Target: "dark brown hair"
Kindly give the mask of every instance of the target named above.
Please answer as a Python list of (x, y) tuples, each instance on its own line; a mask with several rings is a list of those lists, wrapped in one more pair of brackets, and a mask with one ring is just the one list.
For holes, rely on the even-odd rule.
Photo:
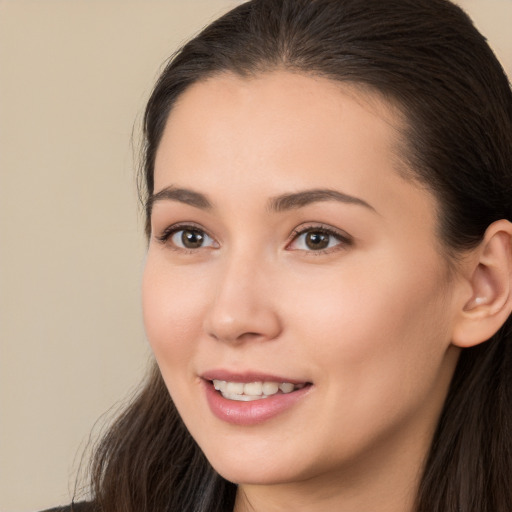
[[(322, 76), (372, 89), (400, 107), (407, 120), (403, 155), (414, 178), (432, 190), (440, 202), (439, 235), (450, 258), (480, 242), (488, 225), (501, 218), (512, 219), (512, 93), (504, 72), (483, 37), (460, 8), (445, 0), (254, 0), (240, 5), (213, 23), (176, 53), (162, 73), (148, 103), (144, 119), (144, 153), (143, 192), (145, 200), (152, 192), (155, 155), (167, 119), (178, 96), (192, 84), (225, 71), (247, 76), (277, 69)], [(511, 512), (512, 506), (512, 330), (510, 317), (500, 331), (487, 342), (462, 352), (431, 447), (417, 497), (416, 512)], [(96, 452), (93, 464), (93, 496), (99, 509), (105, 512), (232, 511), (237, 486), (221, 478), (211, 467), (183, 425), (155, 365), (144, 388), (109, 431)]]

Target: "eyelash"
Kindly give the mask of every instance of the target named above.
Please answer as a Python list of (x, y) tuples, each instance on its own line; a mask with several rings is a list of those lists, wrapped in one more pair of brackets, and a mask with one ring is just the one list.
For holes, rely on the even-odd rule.
[[(349, 246), (353, 245), (353, 239), (347, 234), (324, 225), (313, 224), (294, 229), (290, 236), (286, 245), (287, 249), (293, 243), (297, 241), (299, 237), (308, 233), (317, 233), (335, 238), (339, 242), (333, 247), (329, 247), (324, 249), (312, 250), (303, 250), (303, 252), (310, 253), (314, 255), (319, 255), (328, 253), (345, 248)], [(169, 240), (177, 233), (181, 231), (196, 231), (204, 234), (213, 240), (215, 240), (205, 229), (198, 225), (192, 224), (175, 224), (166, 228), (161, 234), (156, 237), (158, 241), (164, 244), (168, 244)], [(178, 247), (173, 244), (171, 248), (177, 251), (185, 252), (189, 254), (193, 253), (202, 247), (195, 249), (190, 249)], [(303, 249), (294, 249), (298, 251)]]
[(171, 238), (177, 233), (181, 231), (194, 231), (202, 233), (213, 240), (215, 239), (207, 233), (201, 226), (193, 224), (187, 223), (189, 224), (175, 224), (168, 227), (159, 235), (156, 237), (159, 242), (165, 245), (170, 245), (171, 249), (189, 254), (195, 253), (198, 249), (186, 248), (182, 247), (178, 247), (173, 244), (168, 243)]
[(317, 250), (304, 250), (304, 252), (314, 255), (320, 255), (337, 251), (353, 245), (353, 239), (346, 232), (339, 231), (329, 226), (315, 224), (295, 228), (290, 237), (290, 241), (288, 242), (287, 247), (298, 240), (300, 236), (310, 233), (316, 233), (329, 236), (335, 239), (339, 242), (335, 246)]

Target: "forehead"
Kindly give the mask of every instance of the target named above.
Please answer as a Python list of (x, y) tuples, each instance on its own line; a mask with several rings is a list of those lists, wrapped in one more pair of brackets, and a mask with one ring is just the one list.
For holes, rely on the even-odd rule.
[[(336, 81), (321, 77), (279, 70), (250, 77), (243, 77), (230, 73), (219, 74), (207, 80), (193, 84), (180, 95), (170, 114), (156, 155), (154, 193), (170, 185), (189, 187), (191, 182), (213, 190), (220, 183), (233, 194), (233, 186), (238, 184), (240, 193), (279, 195), (283, 188), (322, 188), (330, 185), (341, 188), (348, 193), (381, 196), (376, 198), (393, 200), (394, 193), (405, 186), (417, 188), (418, 184), (404, 157), (406, 144), (407, 120), (398, 106), (384, 99), (381, 94), (363, 85)], [(258, 186), (263, 180), (276, 185), (276, 190), (261, 190)]]
[[(287, 149), (302, 157), (305, 166), (295, 166), (295, 174), (305, 170), (310, 173), (322, 165), (324, 157), (331, 158), (337, 152), (345, 161), (350, 155), (349, 149), (364, 141), (364, 152), (369, 156), (376, 152), (385, 153), (395, 169), (399, 171), (404, 168), (401, 157), (403, 117), (398, 109), (379, 95), (360, 85), (336, 82), (326, 78), (282, 71), (275, 71), (249, 78), (226, 73), (192, 85), (177, 100), (168, 119), (156, 157), (156, 182), (159, 177), (159, 170), (171, 167), (178, 171), (185, 165), (199, 168), (206, 160), (212, 165), (244, 164), (230, 170), (232, 178), (257, 162), (270, 161), (276, 166)], [(193, 143), (195, 152), (186, 151)]]

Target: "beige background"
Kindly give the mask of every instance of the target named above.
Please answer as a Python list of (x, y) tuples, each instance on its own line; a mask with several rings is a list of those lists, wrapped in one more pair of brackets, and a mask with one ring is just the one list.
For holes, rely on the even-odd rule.
[[(233, 0), (102, 0), (0, 0), (0, 512), (15, 512), (35, 510), (69, 501), (81, 452), (95, 421), (139, 383), (150, 355), (143, 334), (139, 302), (139, 284), (144, 258), (143, 223), (137, 205), (131, 137), (160, 65), (180, 43), (208, 21), (237, 2)], [(512, 41), (508, 31), (512, 20), (512, 0), (461, 0), (511, 73), (512, 65)]]

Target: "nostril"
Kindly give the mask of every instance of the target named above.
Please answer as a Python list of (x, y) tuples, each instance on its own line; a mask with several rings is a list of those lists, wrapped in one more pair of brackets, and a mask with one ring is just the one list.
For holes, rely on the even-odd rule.
[(250, 284), (241, 282), (249, 278), (231, 274), (223, 279), (219, 284), (219, 288), (212, 298), (213, 299), (208, 310), (204, 313), (203, 322), (204, 331), (214, 340), (228, 343), (237, 343), (275, 339), (281, 333), (281, 324), (278, 309), (266, 291), (261, 291), (254, 275)]

